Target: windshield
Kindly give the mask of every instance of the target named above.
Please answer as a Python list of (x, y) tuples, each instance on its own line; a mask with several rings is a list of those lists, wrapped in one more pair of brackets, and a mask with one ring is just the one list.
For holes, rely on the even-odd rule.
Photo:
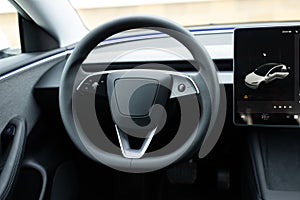
[(287, 21), (296, 21), (300, 19), (300, 15), (299, 11), (300, 5), (300, 0), (142, 0), (144, 1), (136, 0), (103, 0), (99, 1), (91, 0), (70, 0), (74, 8), (75, 8), (85, 24), (87, 28), (91, 29), (104, 22), (120, 16), (135, 14), (150, 14), (165, 17), (177, 22), (185, 26), (207, 25), (214, 24), (230, 24), (252, 22), (264, 22)]

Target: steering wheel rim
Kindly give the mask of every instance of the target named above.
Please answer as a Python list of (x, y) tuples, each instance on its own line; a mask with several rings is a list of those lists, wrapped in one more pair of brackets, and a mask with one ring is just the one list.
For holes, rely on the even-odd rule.
[[(167, 166), (183, 158), (192, 151), (198, 150), (196, 147), (200, 147), (202, 142), (211, 123), (218, 114), (220, 97), (220, 90), (215, 65), (204, 48), (197, 42), (192, 34), (182, 27), (171, 21), (158, 17), (142, 15), (144, 16), (132, 16), (116, 19), (106, 23), (98, 27), (92, 31), (76, 45), (76, 47), (68, 59), (62, 74), (61, 83), (59, 90), (59, 104), (62, 120), (69, 135), (79, 150), (91, 158), (118, 170), (129, 172), (144, 172), (153, 171)], [(80, 136), (80, 131), (76, 127), (72, 112), (72, 93), (74, 89), (74, 84), (76, 73), (85, 59), (89, 54), (98, 44), (114, 34), (128, 30), (142, 28), (154, 30), (162, 32), (174, 38), (186, 47), (191, 53), (195, 61), (198, 72), (193, 78), (201, 92), (197, 97), (200, 103), (201, 117), (197, 127), (194, 132), (186, 142), (179, 148), (170, 154), (159, 157), (150, 157), (138, 159), (129, 159), (121, 157), (91, 146), (87, 146)]]

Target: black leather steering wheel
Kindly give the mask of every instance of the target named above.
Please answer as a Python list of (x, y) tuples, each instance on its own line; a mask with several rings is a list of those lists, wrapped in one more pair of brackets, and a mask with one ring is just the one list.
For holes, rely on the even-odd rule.
[[(77, 44), (67, 62), (63, 71), (59, 93), (59, 103), (62, 120), (71, 139), (80, 150), (89, 157), (118, 170), (137, 173), (157, 170), (170, 165), (188, 156), (200, 148), (210, 126), (214, 126), (217, 120), (221, 92), (214, 63), (204, 48), (197, 42), (192, 34), (178, 24), (162, 18), (142, 15), (144, 16), (131, 16), (113, 20), (102, 25), (93, 30)], [(185, 46), (190, 52), (194, 59), (193, 65), (198, 71), (195, 75), (189, 76), (175, 71), (162, 69), (158, 70), (150, 69), (114, 70), (100, 71), (96, 73), (85, 74), (80, 66), (95, 47), (109, 37), (120, 32), (138, 28), (156, 30), (171, 36)], [(169, 98), (177, 98), (181, 108), (181, 122), (177, 133), (172, 142), (153, 152), (147, 151), (153, 137), (157, 137), (164, 124), (165, 110), (166, 103)], [(104, 133), (99, 123), (95, 107), (99, 107), (96, 95), (101, 92), (107, 96), (112, 119), (115, 125), (115, 133)], [(142, 138), (143, 142), (138, 148), (132, 148), (129, 139), (131, 137)], [(118, 134), (118, 146), (108, 139), (107, 134)], [(189, 98), (188, 102), (185, 97)]]

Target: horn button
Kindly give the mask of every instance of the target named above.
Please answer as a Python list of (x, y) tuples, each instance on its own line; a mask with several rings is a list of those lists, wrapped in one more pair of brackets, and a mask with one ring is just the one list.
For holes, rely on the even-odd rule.
[(157, 94), (159, 83), (158, 81), (153, 79), (137, 78), (120, 78), (115, 81), (114, 88), (115, 96), (118, 109), (120, 114), (127, 116), (130, 116), (134, 118), (138, 118), (145, 117), (149, 116), (149, 112), (155, 101)]
[(154, 71), (135, 71), (125, 72), (119, 71), (111, 73), (107, 76), (107, 90), (110, 108), (113, 120), (117, 127), (128, 134), (133, 136), (142, 138), (158, 127), (163, 126), (163, 119), (165, 111), (164, 107), (166, 104), (167, 100), (170, 96), (170, 89), (172, 86), (172, 79), (171, 75), (153, 70)]

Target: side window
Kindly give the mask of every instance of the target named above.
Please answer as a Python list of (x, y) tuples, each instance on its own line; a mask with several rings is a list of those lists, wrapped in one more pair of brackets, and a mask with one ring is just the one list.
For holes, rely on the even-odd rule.
[(16, 9), (7, 1), (5, 0), (4, 1), (0, 1), (0, 59), (16, 55), (20, 53), (21, 53), (20, 42), (19, 32), (18, 25), (18, 17)]
[(274, 68), (268, 73), (271, 74), (278, 72), (282, 72), (282, 66), (278, 66)]

